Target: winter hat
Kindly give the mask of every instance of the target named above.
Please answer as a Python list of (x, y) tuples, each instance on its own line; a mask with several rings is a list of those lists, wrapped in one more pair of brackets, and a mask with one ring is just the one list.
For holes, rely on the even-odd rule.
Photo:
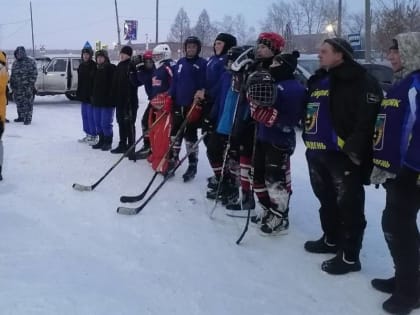
[(133, 53), (133, 49), (129, 46), (123, 46), (120, 51), (120, 53), (126, 54), (127, 55), (131, 57)]
[(19, 60), (25, 58), (27, 56), (25, 48), (22, 46), (18, 46), (14, 52), (14, 54), (15, 58)]
[(89, 54), (92, 58), (93, 54), (93, 52), (92, 48), (90, 48), (86, 47), (82, 49), (81, 54), (83, 55), (85, 53)]
[(285, 80), (289, 80), (294, 79), (294, 73), (298, 64), (297, 60), (301, 54), (297, 51), (293, 51), (292, 53), (279, 54), (274, 57), (274, 61), (278, 61), (279, 65), (272, 65), (269, 69), (270, 73), (275, 80), (277, 82)]
[(392, 39), (392, 44), (389, 48), (389, 50), (399, 50), (398, 41), (396, 39)]
[(298, 51), (294, 51), (290, 54), (286, 53), (282, 54), (279, 54), (274, 57), (274, 60), (279, 61), (277, 62), (285, 64), (288, 67), (294, 72), (296, 70), (297, 64), (298, 63), (297, 60), (300, 56), (300, 54)]
[(106, 59), (110, 58), (108, 56), (108, 52), (105, 50), (101, 49), (101, 50), (96, 51), (95, 55), (95, 59), (96, 59), (100, 56), (104, 57)]
[(335, 37), (337, 38), (331, 38), (324, 40), (324, 43), (327, 43), (334, 47), (336, 51), (340, 51), (343, 55), (343, 59), (348, 60), (353, 60), (353, 55), (354, 51), (349, 42), (341, 38)]
[(228, 33), (219, 33), (216, 38), (215, 41), (220, 41), (224, 42), (224, 47), (221, 53), (221, 55), (222, 55), (226, 54), (229, 49), (237, 45), (237, 41), (236, 37)]
[(280, 35), (276, 33), (272, 32), (264, 32), (259, 35), (257, 40), (257, 44), (262, 44), (268, 47), (273, 53), (275, 55), (281, 52), (285, 45), (285, 41), (283, 37)]

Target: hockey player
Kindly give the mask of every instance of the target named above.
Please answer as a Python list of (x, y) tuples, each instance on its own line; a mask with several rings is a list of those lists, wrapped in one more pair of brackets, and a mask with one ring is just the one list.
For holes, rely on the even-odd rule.
[[(208, 60), (206, 67), (206, 86), (205, 95), (206, 101), (203, 110), (203, 124), (202, 128), (204, 132), (211, 133), (213, 131), (211, 127), (215, 125), (214, 117), (211, 116), (212, 107), (217, 97), (219, 97), (221, 86), (220, 81), (224, 72), (226, 71), (227, 57), (227, 52), (238, 43), (233, 35), (226, 33), (219, 33), (217, 36), (213, 44), (214, 55)], [(207, 138), (208, 140), (209, 133)]]
[[(259, 195), (259, 201), (264, 211), (261, 222), (262, 224), (260, 230), (262, 235), (273, 235), (286, 232), (289, 226), (288, 212), (291, 193), (291, 181), (290, 158), (294, 151), (296, 144), (295, 128), (301, 116), (303, 104), (306, 94), (305, 87), (294, 78), (299, 52), (295, 51), (291, 54), (282, 54), (276, 55), (268, 72), (266, 71), (256, 72), (249, 77), (247, 84), (247, 94), (251, 109), (251, 117), (258, 122), (257, 129), (257, 137), (254, 160), (254, 184), (267, 187), (268, 195)], [(272, 94), (274, 96), (273, 103), (271, 103)]]
[(96, 138), (97, 134), (94, 119), (93, 108), (91, 104), (93, 81), (95, 75), (96, 65), (94, 61), (92, 60), (93, 56), (93, 51), (91, 47), (84, 47), (81, 52), (82, 61), (77, 70), (78, 76), (78, 84), (76, 94), (77, 98), (81, 103), (81, 111), (83, 130), (85, 132), (86, 136), (78, 141), (82, 143), (87, 143), (91, 145), (96, 144)]
[(383, 304), (383, 309), (392, 314), (407, 314), (415, 308), (420, 307), (419, 234), (416, 218), (420, 207), (420, 59), (418, 53), (420, 49), (420, 32), (414, 33), (397, 34), (389, 51), (388, 57), (394, 71), (396, 80), (383, 101), (376, 121), (374, 143), (374, 152), (373, 159), (374, 167), (371, 177), (371, 182), (375, 184), (383, 184), (386, 190), (386, 203), (382, 218), (382, 229), (395, 266), (395, 276), (389, 279), (372, 279), (372, 285), (377, 289), (383, 292), (393, 294)]
[(201, 114), (199, 106), (194, 106), (188, 122), (180, 137), (176, 140), (175, 137), (179, 130), (194, 102), (198, 102), (204, 99), (204, 94), (206, 78), (206, 60), (200, 57), (201, 47), (201, 42), (196, 36), (190, 36), (184, 42), (185, 57), (181, 58), (175, 66), (173, 80), (170, 91), (170, 95), (173, 101), (172, 114), (173, 112), (173, 123), (171, 133), (171, 142), (175, 141), (169, 163), (169, 169), (173, 169), (178, 162), (181, 143), (183, 138), (185, 138), (189, 165), (186, 172), (183, 175), (184, 182), (188, 182), (195, 177), (197, 171), (198, 155), (198, 150), (192, 151), (192, 146), (198, 140), (197, 132), (198, 124)]
[[(133, 53), (131, 46), (123, 46), (120, 52), (120, 60), (115, 73), (113, 83), (113, 89), (116, 105), (116, 114), (119, 130), (119, 136), (120, 138), (118, 146), (110, 152), (117, 154), (126, 152), (128, 148), (132, 146), (135, 142), (135, 124), (137, 116), (138, 102), (137, 87), (132, 84), (129, 79), (129, 75), (130, 59)], [(128, 156), (130, 160), (135, 160), (135, 153), (133, 149)]]
[(307, 251), (313, 253), (331, 253), (336, 255), (334, 258), (324, 261), (321, 267), (325, 272), (332, 274), (344, 274), (362, 269), (359, 258), (366, 221), (364, 214), (365, 191), (363, 186), (371, 171), (372, 139), (375, 122), (382, 96), (382, 91), (377, 81), (367, 73), (363, 67), (353, 60), (352, 48), (348, 42), (340, 38), (329, 38), (321, 46), (319, 56), (321, 68), (308, 81), (308, 98), (306, 102), (306, 118), (303, 138), (307, 148), (306, 154), (312, 188), (321, 205), (319, 210), (323, 236), (315, 241), (307, 241), (304, 246)]
[[(239, 169), (239, 152), (238, 139), (232, 136), (231, 133), (235, 118), (239, 93), (233, 84), (233, 73), (230, 67), (234, 61), (251, 46), (242, 46), (240, 47), (233, 47), (228, 51), (226, 59), (226, 70), (222, 75), (219, 81), (220, 88), (211, 111), (210, 116), (206, 117), (203, 122), (203, 131), (211, 131), (207, 146), (207, 156), (214, 173), (214, 177), (209, 178), (207, 197), (209, 199), (221, 199), (222, 204), (226, 204), (230, 202), (234, 202), (238, 199)], [(237, 73), (234, 75), (242, 75), (242, 73)], [(225, 164), (225, 168), (223, 170), (223, 164)], [(215, 127), (217, 129), (212, 131)]]
[(27, 56), (25, 48), (21, 45), (15, 49), (14, 55), (16, 59), (12, 66), (12, 71), (10, 79), (10, 86), (13, 91), (14, 99), (17, 109), (18, 117), (14, 122), (22, 122), (26, 125), (31, 125), (33, 110), (33, 105), (35, 94), (35, 84), (38, 73), (35, 61)]
[(136, 55), (131, 58), (130, 73), (130, 80), (132, 84), (138, 87), (144, 86), (146, 94), (148, 98), (148, 103), (142, 117), (143, 146), (140, 150), (135, 153), (137, 160), (147, 158), (150, 152), (150, 142), (148, 132), (148, 120), (149, 116), (150, 104), (149, 103), (152, 97), (152, 79), (155, 68), (152, 51), (148, 50), (141, 55)]
[(113, 137), (113, 120), (115, 108), (114, 100), (112, 97), (112, 87), (113, 79), (116, 67), (115, 65), (111, 64), (106, 50), (100, 50), (96, 52), (95, 56), (97, 67), (93, 81), (92, 98), (92, 102), (95, 126), (99, 136), (99, 141), (91, 147), (94, 149), (100, 149), (104, 151), (108, 151), (111, 149)]
[[(238, 106), (239, 113), (237, 116), (236, 127), (233, 131), (235, 135), (239, 140), (240, 154), (241, 198), (238, 202), (234, 202), (227, 205), (226, 208), (231, 211), (231, 216), (244, 216), (244, 210), (255, 209), (255, 202), (253, 194), (251, 190), (251, 179), (250, 174), (252, 166), (252, 161), (254, 149), (255, 128), (255, 121), (250, 117), (249, 104), (245, 98)], [(285, 41), (283, 37), (276, 33), (270, 32), (263, 32), (258, 36), (257, 43), (255, 50), (255, 69), (259, 70), (263, 69), (268, 70), (273, 61), (274, 56), (281, 52), (285, 45)], [(268, 193), (266, 188), (264, 182), (253, 182), (253, 190), (259, 198), (268, 198)], [(238, 214), (234, 214), (235, 210)]]

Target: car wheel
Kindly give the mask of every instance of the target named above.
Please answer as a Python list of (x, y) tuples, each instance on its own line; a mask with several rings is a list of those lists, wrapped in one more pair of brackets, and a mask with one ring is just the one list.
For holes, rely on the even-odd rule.
[(76, 100), (76, 92), (66, 92), (65, 95), (68, 99), (72, 101)]

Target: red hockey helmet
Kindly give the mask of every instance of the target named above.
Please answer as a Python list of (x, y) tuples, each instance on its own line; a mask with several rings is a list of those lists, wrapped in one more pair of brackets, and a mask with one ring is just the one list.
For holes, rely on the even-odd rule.
[(264, 32), (259, 35), (257, 40), (257, 44), (263, 44), (270, 48), (273, 52), (275, 55), (282, 51), (282, 50), (285, 46), (285, 39), (280, 35), (276, 33), (272, 32)]

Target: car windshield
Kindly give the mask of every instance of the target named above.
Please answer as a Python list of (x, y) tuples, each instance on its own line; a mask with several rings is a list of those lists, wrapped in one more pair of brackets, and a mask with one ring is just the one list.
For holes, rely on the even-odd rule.
[(311, 74), (314, 74), (317, 69), (319, 69), (319, 60), (317, 59), (298, 59), (298, 63), (304, 68)]

